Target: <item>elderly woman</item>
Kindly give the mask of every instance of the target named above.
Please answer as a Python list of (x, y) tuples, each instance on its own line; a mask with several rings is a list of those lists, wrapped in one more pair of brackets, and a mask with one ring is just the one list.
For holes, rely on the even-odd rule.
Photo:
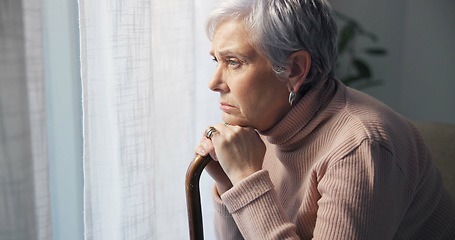
[(207, 30), (212, 43), (211, 54), (218, 65), (208, 87), (220, 94), (220, 107), (224, 123), (216, 124), (209, 128), (195, 151), (201, 155), (209, 154), (216, 160), (208, 165), (206, 169), (216, 182), (213, 194), (216, 216), (215, 224), (218, 239), (451, 239), (455, 239), (455, 207), (443, 185), (438, 172), (431, 160), (430, 153), (415, 128), (405, 118), (371, 97), (345, 86), (333, 76), (337, 57), (336, 40), (337, 31), (331, 8), (326, 0), (229, 0), (223, 2), (209, 17)]

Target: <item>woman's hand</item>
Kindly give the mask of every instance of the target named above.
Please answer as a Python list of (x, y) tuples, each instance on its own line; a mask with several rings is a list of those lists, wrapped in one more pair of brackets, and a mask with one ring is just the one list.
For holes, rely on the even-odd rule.
[(220, 124), (214, 126), (217, 130), (211, 139), (201, 140), (201, 144), (205, 150), (209, 152), (214, 159), (218, 161), (219, 165), (227, 176), (231, 183), (234, 185), (254, 173), (262, 169), (266, 147), (264, 143), (257, 132), (252, 128)]
[(252, 128), (219, 124), (215, 125), (217, 131), (212, 138), (212, 142), (215, 148), (216, 155), (221, 166), (233, 184), (234, 185), (254, 173), (262, 169), (266, 148), (264, 143), (257, 132)]
[(205, 168), (205, 169), (209, 174), (215, 181), (217, 190), (219, 195), (221, 195), (232, 187), (232, 184), (228, 177), (223, 170), (220, 165), (217, 159), (212, 141), (205, 136), (200, 140), (200, 144), (195, 149), (196, 153), (201, 156), (205, 156), (208, 154), (216, 161), (210, 161)]
[(226, 124), (218, 124), (214, 126), (217, 130), (210, 139), (204, 136), (200, 141), (200, 145), (195, 148), (196, 153), (202, 156), (209, 154), (215, 161), (208, 164), (206, 170), (216, 182), (218, 191), (220, 195), (245, 178), (262, 169), (266, 148), (264, 143), (257, 132), (252, 128), (228, 125)]

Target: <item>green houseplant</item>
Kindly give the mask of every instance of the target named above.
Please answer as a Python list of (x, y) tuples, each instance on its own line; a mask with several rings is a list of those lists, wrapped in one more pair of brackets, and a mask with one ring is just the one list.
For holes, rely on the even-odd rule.
[(338, 50), (339, 60), (337, 64), (337, 75), (342, 82), (346, 85), (360, 89), (382, 84), (382, 81), (374, 78), (373, 73), (369, 64), (362, 56), (367, 56), (378, 57), (386, 55), (387, 51), (383, 48), (378, 46), (359, 48), (357, 44), (359, 38), (365, 38), (369, 39), (374, 43), (378, 42), (378, 37), (374, 34), (364, 29), (356, 20), (338, 12), (336, 12), (337, 19), (339, 27), (338, 44)]

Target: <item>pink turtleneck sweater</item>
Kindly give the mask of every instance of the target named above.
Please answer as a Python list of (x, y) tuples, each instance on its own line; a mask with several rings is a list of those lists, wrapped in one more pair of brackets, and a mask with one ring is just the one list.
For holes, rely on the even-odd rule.
[(430, 153), (416, 130), (406, 119), (371, 97), (346, 87), (336, 79), (320, 83), (311, 89), (275, 127), (260, 134), (274, 147), (274, 152), (267, 152), (263, 169), (250, 176), (220, 196), (214, 190), (215, 214), (215, 225), (218, 239), (350, 239), (455, 239), (455, 207), (444, 187), (438, 172), (431, 160)]

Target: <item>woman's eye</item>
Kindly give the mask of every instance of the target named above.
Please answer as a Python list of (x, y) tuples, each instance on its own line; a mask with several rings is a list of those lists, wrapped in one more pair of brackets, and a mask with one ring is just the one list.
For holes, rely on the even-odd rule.
[(240, 66), (241, 64), (241, 63), (238, 59), (230, 58), (225, 61), (227, 62), (229, 66), (236, 68)]
[(216, 64), (217, 65), (218, 65), (218, 61), (216, 57), (212, 57), (212, 62)]

